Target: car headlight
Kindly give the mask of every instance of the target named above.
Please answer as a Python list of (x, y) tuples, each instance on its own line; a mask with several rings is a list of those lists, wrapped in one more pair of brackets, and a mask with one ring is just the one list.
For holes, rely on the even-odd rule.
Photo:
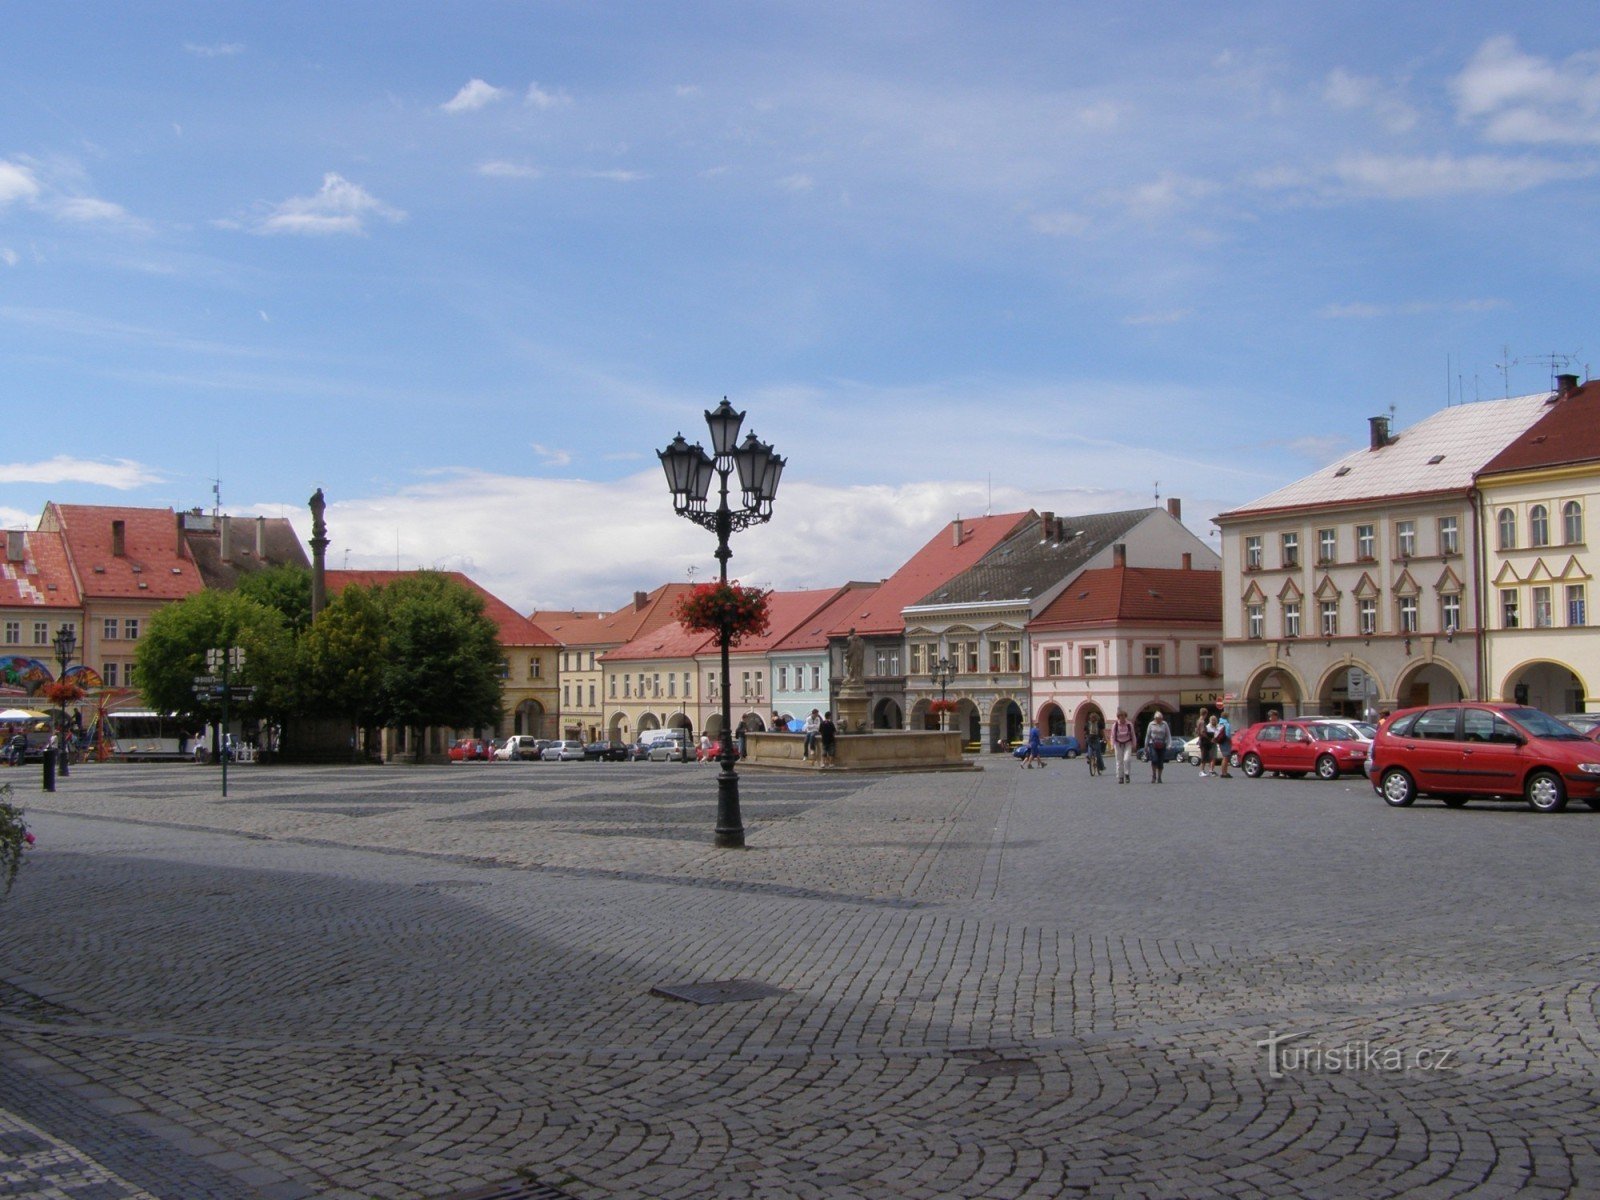
[(1577, 769), (1581, 772), (1593, 775), (1600, 775), (1600, 763), (1588, 762), (1577, 764)]

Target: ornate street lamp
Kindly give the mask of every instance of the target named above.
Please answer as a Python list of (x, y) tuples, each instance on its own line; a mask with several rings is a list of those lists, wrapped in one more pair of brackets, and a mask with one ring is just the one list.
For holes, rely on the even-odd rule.
[(930, 681), (933, 686), (940, 687), (940, 730), (944, 731), (946, 727), (946, 691), (953, 673), (953, 665), (947, 657), (941, 657), (932, 667)]
[[(680, 432), (667, 448), (658, 452), (673, 498), (674, 512), (717, 534), (721, 583), (727, 585), (731, 533), (768, 520), (785, 461), (751, 432), (741, 445), (738, 439), (745, 413), (734, 410), (725, 397), (716, 409), (705, 412), (713, 453), (709, 454), (699, 444), (689, 445)], [(729, 685), (731, 630), (725, 619), (719, 630), (721, 665), (721, 770), (718, 777), (718, 805), (715, 846), (740, 849), (745, 843), (739, 803)], [(729, 478), (737, 471), (742, 502), (737, 508), (729, 505)], [(717, 507), (709, 507), (708, 495), (713, 475), (720, 481)]]
[[(58, 685), (65, 685), (67, 668), (74, 654), (77, 639), (74, 627), (64, 623), (55, 634), (52, 640), (60, 670), (57, 679)], [(63, 696), (60, 706), (60, 720), (58, 728), (59, 773), (64, 777), (69, 775), (69, 753), (67, 747), (69, 728), (66, 701)]]

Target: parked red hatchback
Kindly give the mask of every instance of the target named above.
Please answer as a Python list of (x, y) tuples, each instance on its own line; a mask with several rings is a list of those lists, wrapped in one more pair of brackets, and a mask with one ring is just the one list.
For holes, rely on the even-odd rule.
[(1373, 787), (1393, 807), (1411, 806), (1419, 794), (1436, 794), (1449, 806), (1460, 807), (1471, 797), (1523, 798), (1538, 812), (1559, 812), (1572, 799), (1583, 799), (1591, 808), (1600, 809), (1600, 744), (1540, 710), (1510, 704), (1458, 703), (1403, 710), (1381, 727), (1373, 747)]
[(1298, 720), (1263, 722), (1251, 726), (1234, 737), (1233, 751), (1244, 774), (1257, 779), (1267, 770), (1298, 778), (1314, 771), (1321, 779), (1336, 779), (1341, 773), (1358, 773), (1363, 770), (1369, 745), (1348, 722), (1307, 718)]

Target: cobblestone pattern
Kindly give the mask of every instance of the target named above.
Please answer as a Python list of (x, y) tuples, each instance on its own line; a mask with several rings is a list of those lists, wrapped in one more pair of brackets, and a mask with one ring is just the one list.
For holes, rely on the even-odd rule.
[[(710, 850), (713, 782), (694, 766), (550, 765), (232, 773), (227, 803), (196, 787), (216, 777), (191, 768), (91, 769), (29, 808), (45, 847), (25, 869), (0, 932), (0, 1062), (61, 1081), (112, 1119), (143, 1122), (192, 1159), (272, 1196), (435, 1198), (523, 1170), (578, 1197), (1528, 1197), (1600, 1194), (1600, 1137), (1594, 1134), (1600, 958), (1588, 933), (1600, 816), (1539, 817), (1516, 808), (1386, 810), (1362, 782), (1169, 780), (1161, 789), (1125, 787), (1066, 768), (864, 779), (744, 775), (748, 853)], [(784, 994), (750, 1003), (698, 1006), (649, 995), (657, 983), (757, 979)], [(67, 1138), (16, 1088), (0, 1104)]]

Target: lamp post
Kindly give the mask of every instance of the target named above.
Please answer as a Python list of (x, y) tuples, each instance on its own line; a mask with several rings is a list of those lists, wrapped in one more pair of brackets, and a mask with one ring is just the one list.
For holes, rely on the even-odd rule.
[[(52, 640), (60, 670), (57, 679), (58, 685), (65, 685), (67, 668), (73, 656), (76, 645), (76, 633), (72, 626), (64, 623), (55, 634)], [(60, 706), (61, 714), (58, 739), (60, 775), (66, 777), (70, 775), (67, 745), (69, 724), (65, 698), (63, 697)]]
[(953, 665), (947, 657), (941, 657), (932, 667), (930, 681), (932, 685), (939, 687), (940, 691), (940, 730), (944, 731), (946, 727), (946, 691), (953, 673)]
[[(737, 440), (745, 414), (734, 410), (725, 397), (716, 409), (705, 412), (713, 453), (708, 454), (698, 442), (690, 446), (680, 432), (665, 450), (658, 451), (673, 498), (675, 513), (717, 534), (721, 583), (727, 584), (731, 533), (771, 519), (772, 504), (786, 460), (778, 456), (771, 445), (759, 441), (752, 431), (742, 444)], [(718, 777), (718, 804), (715, 846), (741, 849), (745, 844), (739, 801), (729, 688), (731, 629), (725, 620), (719, 631), (721, 670), (721, 770)], [(729, 505), (729, 477), (737, 470), (742, 503), (737, 508)], [(708, 494), (713, 474), (719, 479), (719, 498), (716, 508), (709, 507)]]

